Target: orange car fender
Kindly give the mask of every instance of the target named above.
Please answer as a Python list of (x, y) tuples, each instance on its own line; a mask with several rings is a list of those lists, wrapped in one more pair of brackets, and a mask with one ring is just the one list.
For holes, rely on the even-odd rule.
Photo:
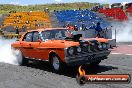
[(65, 55), (64, 48), (56, 48), (55, 50), (51, 50), (49, 53), (49, 60), (50, 58), (51, 53), (52, 54), (56, 54), (60, 59), (63, 63), (65, 60), (64, 61)]

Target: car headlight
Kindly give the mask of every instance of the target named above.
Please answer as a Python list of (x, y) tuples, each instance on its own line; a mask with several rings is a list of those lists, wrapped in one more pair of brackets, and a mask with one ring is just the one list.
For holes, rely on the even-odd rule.
[(106, 44), (102, 44), (103, 48), (106, 49), (107, 47), (107, 45)]
[(102, 49), (103, 48), (101, 44), (99, 44), (98, 47), (100, 49)]
[(80, 46), (77, 47), (77, 52), (79, 52), (79, 54), (82, 50)]
[(69, 53), (67, 54), (73, 55), (74, 53), (74, 49), (75, 48), (71, 47), (69, 48), (68, 48), (67, 52)]

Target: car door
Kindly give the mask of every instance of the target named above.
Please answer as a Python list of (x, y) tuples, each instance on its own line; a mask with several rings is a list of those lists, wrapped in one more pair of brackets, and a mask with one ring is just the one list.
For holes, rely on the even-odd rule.
[(39, 43), (39, 47), (38, 45), (37, 50), (38, 56), (37, 54), (38, 59), (45, 60), (45, 61), (48, 60), (49, 56), (49, 52), (51, 49), (52, 48), (48, 46), (52, 44), (53, 43), (49, 40), (51, 39), (50, 31), (44, 31), (40, 33), (41, 37), (43, 41)]
[(32, 32), (27, 32), (29, 33), (26, 33), (22, 41), (21, 42), (21, 49), (24, 56), (27, 57), (31, 58), (32, 54), (33, 47), (31, 46), (32, 42), (32, 38), (33, 34)]
[(31, 57), (37, 59), (41, 59), (40, 56), (40, 50), (38, 48), (40, 45), (41, 41), (38, 40), (42, 40), (40, 38), (39, 32), (38, 31), (34, 31), (33, 34), (32, 40), (33, 38), (31, 45), (32, 49), (31, 54), (32, 52)]

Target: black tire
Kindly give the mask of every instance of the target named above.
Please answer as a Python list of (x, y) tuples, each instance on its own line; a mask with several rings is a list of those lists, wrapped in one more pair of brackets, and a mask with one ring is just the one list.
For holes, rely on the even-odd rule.
[(15, 54), (18, 61), (18, 64), (21, 66), (29, 64), (28, 63), (28, 59), (24, 57), (24, 56), (20, 50), (15, 50), (16, 53)]
[(22, 61), (23, 62), (19, 65), (23, 66), (27, 65), (29, 61), (28, 59), (23, 56)]
[(59, 56), (58, 56), (54, 54), (51, 56), (50, 62), (51, 66), (51, 67), (53, 71), (53, 72), (57, 73), (61, 73), (64, 69), (64, 63), (60, 60)]

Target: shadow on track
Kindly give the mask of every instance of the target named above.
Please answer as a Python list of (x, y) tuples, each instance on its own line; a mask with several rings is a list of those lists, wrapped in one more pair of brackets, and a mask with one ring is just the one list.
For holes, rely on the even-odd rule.
[[(119, 69), (116, 67), (103, 65), (95, 66), (86, 65), (81, 67), (86, 71), (86, 74), (96, 74), (107, 71), (114, 69)], [(26, 66), (29, 67), (42, 70), (50, 72), (53, 72), (54, 73), (52, 70), (49, 64), (50, 63), (44, 62), (38, 62), (34, 63), (30, 63)], [(80, 66), (77, 66), (73, 67), (66, 67), (66, 69), (63, 69), (65, 70), (61, 73), (55, 73), (56, 74), (63, 75), (69, 77), (75, 78), (78, 72), (78, 67)]]

